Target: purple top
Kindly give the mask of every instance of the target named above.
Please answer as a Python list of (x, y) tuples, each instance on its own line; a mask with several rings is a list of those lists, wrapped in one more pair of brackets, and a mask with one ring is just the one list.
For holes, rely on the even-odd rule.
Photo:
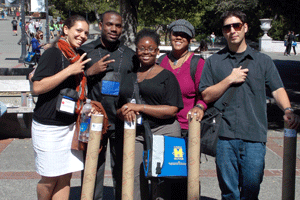
[(200, 79), (205, 61), (202, 59), (199, 60), (195, 76), (195, 84), (191, 76), (190, 71), (190, 64), (192, 57), (194, 54), (193, 52), (192, 55), (183, 63), (181, 67), (174, 69), (170, 66), (169, 59), (168, 55), (164, 57), (165, 58), (161, 61), (160, 66), (172, 72), (178, 80), (182, 94), (183, 104), (184, 102), (184, 108), (180, 110), (177, 114), (177, 118), (181, 126), (181, 129), (188, 129), (188, 121), (186, 118), (188, 111), (192, 109), (194, 107), (195, 103), (196, 102), (196, 104), (202, 104), (206, 110), (207, 107), (206, 104), (199, 96), (196, 101), (196, 96), (196, 91), (198, 90), (199, 82), (200, 84)]

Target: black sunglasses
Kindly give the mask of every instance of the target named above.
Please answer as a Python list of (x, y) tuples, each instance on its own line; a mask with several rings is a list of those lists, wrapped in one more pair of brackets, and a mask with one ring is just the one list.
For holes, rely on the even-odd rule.
[(231, 31), (231, 27), (233, 27), (235, 31), (240, 31), (241, 30), (243, 25), (245, 24), (242, 23), (235, 23), (231, 24), (225, 25), (222, 27), (223, 31), (227, 33)]

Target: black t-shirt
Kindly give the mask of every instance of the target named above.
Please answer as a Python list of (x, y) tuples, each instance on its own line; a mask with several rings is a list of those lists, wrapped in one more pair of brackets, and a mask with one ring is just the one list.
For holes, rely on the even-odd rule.
[[(43, 124), (50, 125), (56, 125), (60, 126), (69, 125), (77, 120), (75, 115), (64, 114), (56, 111), (56, 105), (58, 98), (59, 93), (61, 89), (68, 88), (76, 89), (75, 80), (75, 76), (69, 77), (57, 87), (46, 93), (38, 95), (38, 100), (36, 106), (34, 110), (33, 119), (38, 122)], [(49, 77), (56, 74), (64, 68), (69, 67), (70, 63), (63, 55), (61, 51), (57, 48), (53, 47), (46, 50), (42, 55), (39, 61), (38, 66), (32, 79), (33, 82), (42, 80), (44, 78)]]
[[(179, 110), (183, 108), (183, 104), (181, 92), (179, 84), (176, 78), (173, 73), (165, 69), (151, 79), (146, 79), (142, 81), (142, 82), (138, 84), (140, 93), (140, 95), (146, 104), (151, 105), (166, 105), (175, 106), (179, 108)], [(136, 73), (130, 73), (126, 78), (121, 85), (121, 87), (118, 104), (119, 108), (128, 102), (128, 99), (133, 97), (134, 85), (135, 80), (136, 82)], [(148, 119), (151, 128), (161, 125), (173, 123), (176, 117), (169, 119), (160, 119), (149, 116), (144, 114), (143, 117)]]
[(16, 27), (18, 23), (17, 22), (16, 20), (12, 20), (12, 22), (11, 22), (13, 26), (15, 26)]

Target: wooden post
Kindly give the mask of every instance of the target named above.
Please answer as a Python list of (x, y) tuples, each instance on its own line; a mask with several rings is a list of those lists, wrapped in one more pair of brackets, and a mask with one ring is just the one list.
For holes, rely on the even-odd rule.
[(200, 182), (199, 178), (200, 174), (200, 122), (196, 120), (196, 116), (195, 116), (191, 119), (189, 119), (189, 125), (188, 146), (188, 189), (187, 187), (188, 193), (188, 200), (199, 200), (200, 198)]
[(125, 121), (124, 124), (124, 141), (123, 162), (122, 183), (122, 200), (133, 200), (134, 194), (133, 196), (134, 188), (134, 169), (135, 151), (135, 147), (136, 127), (136, 120), (135, 118), (134, 122), (129, 122)]
[(85, 165), (83, 183), (82, 187), (81, 200), (93, 200), (94, 191), (97, 168), (99, 150), (101, 137), (102, 137), (103, 118), (104, 116), (102, 115), (92, 115), (91, 117), (89, 141), (88, 141)]
[(297, 138), (297, 131), (293, 129), (289, 129), (288, 125), (289, 124), (285, 122), (284, 127), (284, 141), (283, 166), (282, 187), (282, 200), (288, 200), (295, 199), (295, 184), (296, 164), (296, 158)]

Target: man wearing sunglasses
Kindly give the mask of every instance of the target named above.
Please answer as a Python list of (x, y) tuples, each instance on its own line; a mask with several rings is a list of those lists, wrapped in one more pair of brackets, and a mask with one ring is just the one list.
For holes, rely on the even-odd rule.
[[(216, 159), (217, 173), (219, 184), (222, 194), (222, 199), (249, 199), (253, 200), (258, 199), (259, 192), (264, 170), (267, 137), (266, 86), (271, 90), (276, 102), (284, 113), (284, 120), (287, 121), (291, 129), (296, 129), (299, 125), (300, 121), (298, 116), (294, 114), (288, 97), (276, 67), (270, 57), (254, 50), (247, 45), (245, 38), (248, 28), (246, 21), (246, 15), (239, 11), (227, 11), (221, 16), (222, 30), (223, 34), (227, 41), (227, 46), (223, 49), (206, 60), (200, 81), (199, 90), (207, 104), (220, 109), (231, 88), (236, 88), (231, 99), (225, 108), (220, 126), (219, 136)], [(241, 67), (246, 65), (245, 69)]]

